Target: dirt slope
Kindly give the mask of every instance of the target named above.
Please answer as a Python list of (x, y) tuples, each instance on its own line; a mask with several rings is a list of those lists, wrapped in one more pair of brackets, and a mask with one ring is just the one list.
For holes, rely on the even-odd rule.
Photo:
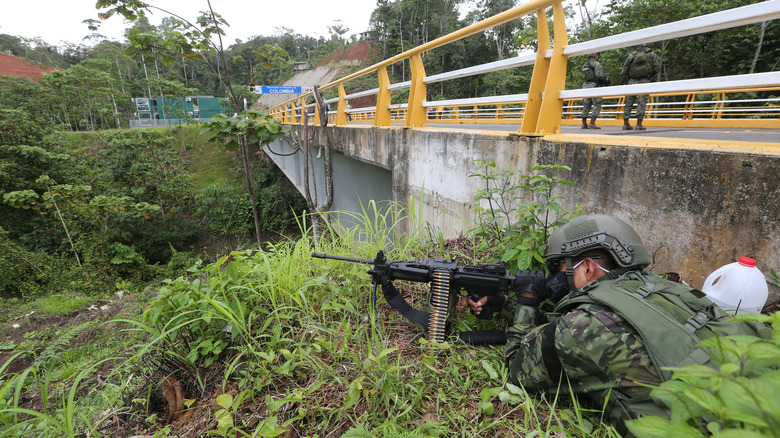
[[(323, 85), (332, 81), (341, 75), (350, 67), (358, 65), (365, 60), (369, 59), (371, 52), (371, 46), (369, 42), (364, 41), (333, 53), (316, 65), (313, 69), (297, 73), (292, 77), (279, 85), (310, 87), (316, 85)], [(262, 95), (253, 107), (257, 109), (266, 109), (280, 104), (295, 97), (295, 95)]]
[(17, 76), (23, 76), (34, 79), (40, 79), (43, 73), (48, 73), (56, 69), (50, 67), (46, 67), (36, 63), (28, 61), (6, 54), (0, 53), (0, 75)]

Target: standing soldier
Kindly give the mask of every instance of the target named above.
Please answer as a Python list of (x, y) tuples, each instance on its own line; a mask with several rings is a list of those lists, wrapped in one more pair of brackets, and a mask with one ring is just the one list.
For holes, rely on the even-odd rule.
[[(600, 54), (595, 53), (590, 55), (588, 60), (583, 64), (582, 69), (584, 79), (583, 88), (594, 88), (606, 84), (608, 80), (604, 72), (602, 67), (598, 61)], [(602, 107), (602, 97), (583, 98), (582, 119), (582, 129), (602, 129), (595, 124)], [(592, 117), (589, 125), (587, 122), (588, 115), (591, 110), (592, 107)]]
[[(634, 84), (654, 82), (656, 81), (661, 68), (661, 61), (657, 54), (652, 52), (647, 43), (644, 43), (633, 52), (626, 60), (621, 70), (620, 77), (622, 83)], [(623, 130), (630, 130), (634, 129), (629, 122), (631, 111), (635, 101), (637, 105), (636, 115), (637, 121), (636, 130), (646, 130), (642, 123), (646, 110), (646, 105), (649, 95), (644, 94), (642, 95), (627, 95), (625, 98), (625, 103), (623, 115), (624, 119)]]

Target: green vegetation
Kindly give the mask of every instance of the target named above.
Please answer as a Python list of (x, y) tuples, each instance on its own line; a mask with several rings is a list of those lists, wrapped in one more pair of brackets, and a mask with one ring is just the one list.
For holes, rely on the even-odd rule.
[(639, 437), (669, 437), (680, 436), (701, 437), (709, 435), (716, 437), (747, 436), (768, 437), (780, 435), (780, 405), (776, 396), (780, 387), (780, 311), (770, 315), (744, 315), (734, 318), (744, 320), (756, 320), (772, 325), (775, 337), (772, 341), (746, 336), (715, 337), (703, 341), (702, 345), (708, 348), (710, 356), (719, 369), (695, 365), (685, 367), (674, 373), (675, 380), (664, 382), (652, 394), (670, 407), (673, 420), (650, 417), (641, 418), (628, 427)]
[[(121, 356), (115, 347), (92, 363), (84, 359), (97, 351), (87, 347), (65, 350), (64, 346), (90, 326), (84, 325), (38, 333), (30, 338), (49, 340), (31, 368), (2, 373), (0, 424), (21, 436), (73, 436), (87, 430), (94, 436), (126, 436), (138, 434), (165, 436), (186, 430), (212, 436), (322, 436), (335, 431), (340, 436), (514, 436), (565, 434), (589, 437), (617, 436), (611, 428), (597, 424), (598, 413), (584, 408), (569, 396), (538, 396), (510, 383), (500, 347), (478, 347), (447, 343), (434, 349), (424, 338), (421, 329), (407, 322), (383, 301), (379, 302), (376, 315), (370, 315), (370, 280), (363, 265), (310, 258), (315, 246), (303, 221), (302, 238), (268, 245), (260, 250), (234, 252), (208, 264), (196, 263), (179, 276), (163, 281), (154, 298), (146, 300), (142, 314), (127, 312), (107, 323), (129, 335), (119, 343), (128, 354)], [(708, 345), (721, 364), (721, 371), (686, 368), (677, 372), (682, 381), (662, 386), (674, 408), (695, 429), (694, 417), (707, 416), (708, 400), (698, 388), (714, 388), (726, 407), (733, 408), (731, 399), (744, 414), (758, 385), (776, 385), (777, 342), (734, 337), (715, 340)], [(417, 259), (447, 250), (427, 241), (420, 225), (401, 240), (393, 228), (406, 221), (419, 223), (411, 213), (399, 208), (383, 210), (371, 203), (353, 222), (358, 224), (353, 229), (328, 228), (315, 249), (332, 254), (370, 258), (381, 248), (394, 260)], [(772, 403), (761, 403), (751, 422), (734, 423), (735, 414), (723, 409), (714, 410), (706, 430), (772, 431), (777, 412)], [(635, 430), (641, 436), (660, 436), (657, 421), (649, 418), (637, 423)], [(45, 408), (25, 411), (23, 394), (40, 392)], [(467, 330), (477, 324), (475, 317), (461, 310), (457, 329)], [(411, 287), (411, 303), (424, 307), (429, 292)], [(763, 318), (777, 327), (780, 314)], [(107, 363), (113, 365), (105, 375), (96, 370)], [(58, 379), (73, 381), (72, 385), (50, 385)], [(104, 375), (102, 384), (89, 376)], [(759, 370), (776, 370), (758, 377)], [(663, 430), (673, 431), (684, 426), (676, 425)], [(478, 262), (477, 255), (462, 262)], [(6, 371), (18, 357), (4, 364)]]
[(475, 194), (477, 225), (472, 231), (475, 236), (482, 238), (477, 248), (480, 253), (494, 254), (496, 259), (506, 262), (511, 272), (521, 269), (546, 269), (543, 257), (543, 247), (552, 231), (568, 222), (570, 218), (579, 215), (582, 210), (570, 211), (562, 209), (558, 201), (564, 197), (552, 195), (556, 184), (576, 185), (574, 183), (552, 174), (571, 170), (568, 166), (556, 165), (541, 165), (533, 167), (530, 174), (524, 174), (519, 170), (495, 171), (496, 163), (477, 160), (477, 172), (468, 176), (481, 179), (485, 186)]
[[(4, 218), (0, 234), (0, 284), (4, 297), (43, 297), (53, 294), (86, 293), (99, 295), (111, 290), (119, 280), (140, 285), (155, 278), (172, 275), (193, 257), (213, 257), (199, 250), (217, 240), (229, 248), (239, 248), (255, 238), (251, 205), (241, 184), (241, 171), (233, 153), (197, 135), (201, 128), (194, 126), (181, 128), (104, 132), (100, 134), (47, 136), (37, 141), (38, 146), (0, 144), (0, 192), (3, 196), (0, 211)], [(271, 162), (256, 161), (252, 166), (258, 178), (253, 193), (262, 213), (260, 232), (268, 239), (278, 238), (278, 234), (294, 233), (297, 229), (292, 211), (303, 211), (303, 199)], [(208, 169), (207, 186), (200, 188), (193, 182), (191, 168)], [(23, 119), (16, 127), (26, 126)]]

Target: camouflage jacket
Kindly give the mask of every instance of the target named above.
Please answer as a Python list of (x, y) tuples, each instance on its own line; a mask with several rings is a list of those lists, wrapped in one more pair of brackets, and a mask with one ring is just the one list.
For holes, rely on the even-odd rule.
[(623, 423), (629, 416), (623, 401), (640, 401), (652, 404), (649, 395), (650, 389), (641, 385), (658, 385), (661, 381), (637, 332), (629, 323), (608, 308), (597, 304), (583, 304), (562, 315), (546, 314), (533, 307), (517, 306), (513, 324), (507, 331), (508, 340), (505, 350), (505, 359), (509, 368), (511, 379), (525, 388), (551, 392), (573, 392), (588, 398), (592, 407), (601, 409), (609, 399), (605, 415), (623, 432)]

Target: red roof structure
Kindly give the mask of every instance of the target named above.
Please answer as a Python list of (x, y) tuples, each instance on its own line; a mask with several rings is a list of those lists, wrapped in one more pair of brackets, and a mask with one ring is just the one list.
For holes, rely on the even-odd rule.
[(17, 76), (24, 76), (33, 79), (41, 79), (43, 73), (48, 73), (54, 70), (54, 68), (48, 67), (29, 61), (6, 54), (0, 53), (0, 75)]

